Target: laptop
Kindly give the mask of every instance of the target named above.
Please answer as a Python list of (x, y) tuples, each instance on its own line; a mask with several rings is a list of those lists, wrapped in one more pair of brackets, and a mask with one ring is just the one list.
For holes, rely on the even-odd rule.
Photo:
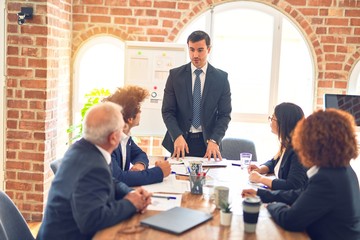
[(179, 207), (175, 207), (168, 210), (142, 220), (141, 220), (140, 224), (146, 226), (159, 230), (167, 232), (178, 235), (195, 227), (200, 224), (212, 219), (212, 215), (201, 211), (191, 209)]

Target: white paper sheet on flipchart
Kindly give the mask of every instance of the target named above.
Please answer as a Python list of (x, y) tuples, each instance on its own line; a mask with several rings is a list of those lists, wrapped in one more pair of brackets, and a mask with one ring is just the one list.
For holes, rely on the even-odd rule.
[(177, 206), (179, 207), (181, 206), (182, 196), (181, 194), (161, 194), (157, 193), (156, 195), (161, 196), (172, 197), (176, 197), (176, 199), (157, 198), (152, 198), (152, 203), (146, 208), (149, 210), (161, 211), (165, 211)]
[(169, 158), (167, 161), (172, 165), (180, 164), (184, 164), (185, 166), (189, 166), (189, 161), (201, 161), (203, 167), (224, 167), (228, 165), (228, 164), (225, 158), (222, 159), (222, 161), (216, 160), (214, 158), (210, 158), (210, 160), (200, 157), (187, 157), (183, 158), (179, 158), (179, 160), (178, 160), (175, 158)]
[(177, 193), (181, 194), (187, 191), (190, 191), (189, 181), (183, 180), (177, 180), (175, 174), (171, 174), (167, 177), (162, 181), (164, 182), (147, 185), (141, 186), (145, 189), (150, 192), (157, 193)]

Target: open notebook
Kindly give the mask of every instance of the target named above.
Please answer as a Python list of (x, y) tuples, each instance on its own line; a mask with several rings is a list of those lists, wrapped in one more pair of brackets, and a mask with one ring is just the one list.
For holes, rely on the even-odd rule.
[(193, 228), (198, 225), (212, 219), (212, 215), (201, 211), (191, 209), (179, 207), (175, 207), (171, 209), (145, 219), (141, 220), (141, 225), (149, 226), (155, 229), (171, 233), (178, 235)]

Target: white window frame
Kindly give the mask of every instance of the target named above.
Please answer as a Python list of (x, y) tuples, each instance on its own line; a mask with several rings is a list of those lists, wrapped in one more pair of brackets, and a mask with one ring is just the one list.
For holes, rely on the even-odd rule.
[[(83, 106), (83, 103), (78, 102), (79, 96), (80, 82), (80, 78), (79, 74), (80, 64), (84, 57), (84, 55), (87, 51), (93, 47), (98, 44), (107, 43), (115, 45), (123, 48), (124, 49), (124, 53), (123, 57), (124, 59), (125, 51), (125, 43), (119, 39), (115, 37), (111, 36), (101, 36), (91, 39), (87, 42), (79, 49), (74, 62), (73, 79), (72, 110), (72, 124), (76, 124), (78, 123), (77, 118)], [(109, 89), (110, 91), (114, 91), (116, 89)], [(122, 78), (123, 82), (124, 84), (124, 78), (123, 80)], [(116, 87), (121, 87), (120, 85)]]
[(359, 95), (360, 95), (360, 59), (354, 66), (350, 74), (350, 75), (347, 92), (348, 94)]
[[(242, 124), (261, 124), (261, 129), (268, 126), (267, 117), (273, 113), (274, 108), (279, 102), (279, 82), (281, 49), (282, 31), (282, 27), (283, 19), (287, 19), (294, 26), (301, 36), (305, 34), (301, 32), (298, 26), (294, 23), (285, 15), (278, 10), (262, 3), (246, 1), (239, 1), (235, 2), (228, 2), (217, 5), (213, 7), (208, 11), (197, 17), (205, 17), (205, 26), (196, 23), (197, 19), (194, 19), (195, 27), (190, 24), (188, 29), (184, 28), (182, 34), (178, 36), (177, 41), (179, 43), (186, 43), (185, 34), (189, 34), (195, 30), (205, 30), (213, 40), (213, 24), (216, 19), (215, 14), (223, 11), (232, 10), (236, 8), (255, 10), (268, 14), (274, 17), (273, 38), (273, 49), (279, 49), (279, 51), (273, 51), (272, 56), (272, 62), (270, 80), (268, 109), (268, 113), (260, 114), (232, 112), (232, 119), (230, 125), (239, 123)], [(268, 147), (264, 145), (271, 145), (276, 146), (277, 142), (276, 137), (269, 132), (260, 133), (263, 138), (262, 142), (258, 142), (264, 150), (260, 150), (261, 154), (260, 159), (263, 160), (267, 157), (275, 153), (276, 147)], [(309, 42), (303, 36), (303, 40), (307, 47), (311, 61), (312, 73), (311, 77), (312, 83), (311, 87), (312, 95), (311, 93), (312, 98), (307, 105), (308, 111), (304, 111), (306, 116), (313, 111), (315, 104), (315, 80), (314, 55), (309, 46)], [(228, 130), (225, 137), (233, 137), (235, 133)], [(210, 53), (209, 58), (209, 62), (211, 62), (212, 55)], [(240, 134), (236, 137), (245, 137)], [(236, 92), (232, 91), (233, 95)], [(259, 133), (254, 134), (259, 136)]]

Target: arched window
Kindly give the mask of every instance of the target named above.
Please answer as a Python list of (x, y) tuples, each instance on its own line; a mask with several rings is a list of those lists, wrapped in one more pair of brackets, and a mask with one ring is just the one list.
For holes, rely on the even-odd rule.
[(79, 113), (84, 103), (84, 95), (95, 88), (101, 88), (108, 89), (113, 93), (117, 87), (122, 87), (124, 84), (124, 42), (114, 37), (108, 36), (102, 36), (100, 37), (96, 37), (90, 40), (81, 47), (76, 57), (74, 68), (74, 84), (73, 105), (74, 123), (77, 123), (80, 119)]
[(179, 43), (185, 43), (188, 36), (193, 30), (204, 30), (210, 34), (212, 41), (212, 50), (210, 54), (209, 62), (216, 67), (228, 72), (232, 95), (232, 104), (233, 108), (232, 117), (226, 137), (240, 137), (255, 141), (260, 162), (266, 160), (277, 150), (277, 139), (270, 131), (267, 116), (271, 115), (275, 106), (282, 102), (292, 102), (299, 105), (308, 116), (313, 111), (314, 93), (314, 75), (312, 57), (307, 44), (298, 28), (283, 14), (275, 9), (264, 4), (252, 2), (233, 2), (219, 5), (199, 16), (183, 30), (177, 41)]
[(360, 95), (360, 61), (358, 61), (355, 66), (351, 72), (351, 73), (348, 86), (348, 91), (347, 89), (348, 94)]

